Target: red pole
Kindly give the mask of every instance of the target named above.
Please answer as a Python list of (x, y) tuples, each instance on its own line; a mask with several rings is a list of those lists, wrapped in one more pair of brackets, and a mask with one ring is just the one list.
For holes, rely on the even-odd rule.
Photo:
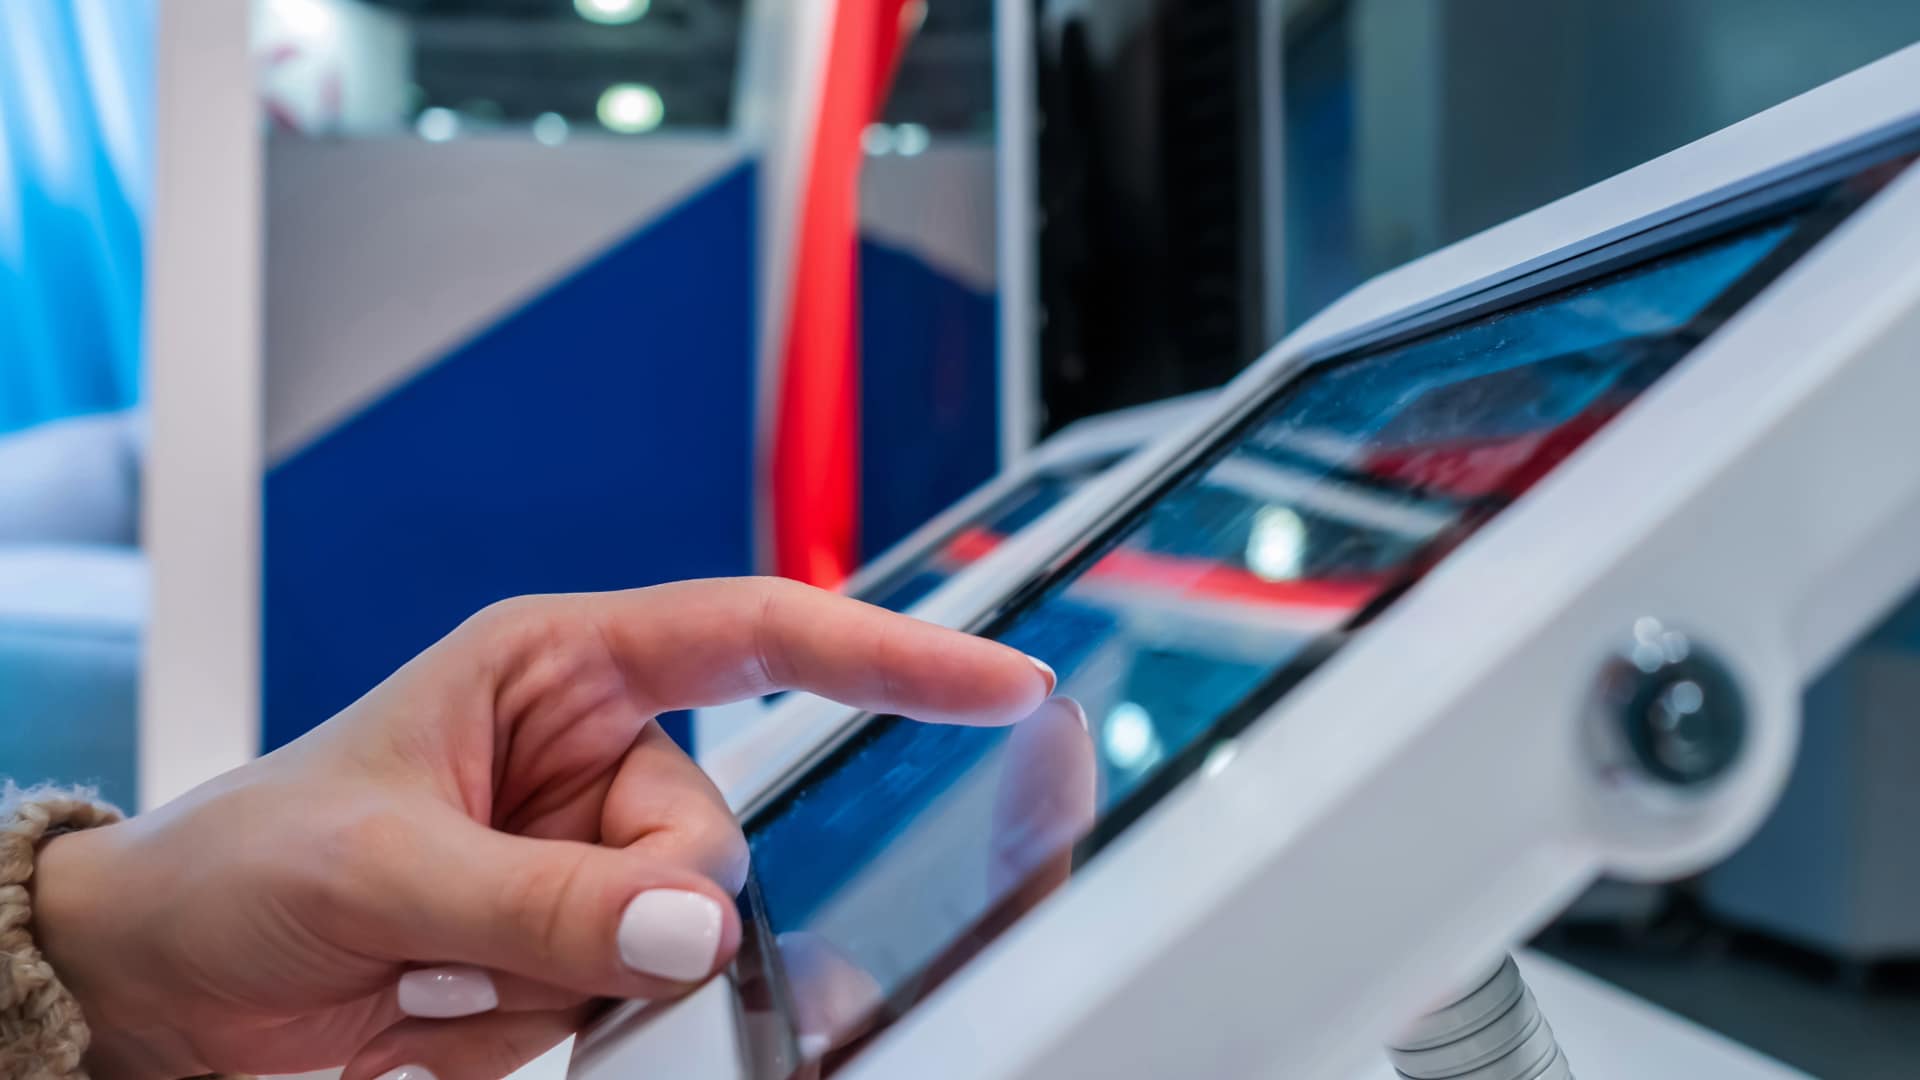
[(791, 308), (778, 393), (771, 471), (776, 572), (826, 588), (840, 585), (858, 563), (860, 371), (856, 330), (859, 172), (863, 161), (862, 134), (879, 113), (905, 43), (901, 16), (916, 0), (839, 0), (833, 23), (813, 147), (804, 188)]

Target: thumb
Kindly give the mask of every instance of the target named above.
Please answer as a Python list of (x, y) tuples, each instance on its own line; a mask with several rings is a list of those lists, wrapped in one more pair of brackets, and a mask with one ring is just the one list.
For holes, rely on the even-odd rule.
[(371, 901), (398, 943), (400, 959), (417, 964), (462, 963), (521, 975), (589, 995), (654, 1000), (677, 997), (718, 970), (733, 956), (741, 937), (737, 911), (731, 897), (711, 879), (658, 855), (571, 841), (526, 838), (498, 832), (451, 813), (406, 850), (404, 861), (381, 875), (385, 895)]

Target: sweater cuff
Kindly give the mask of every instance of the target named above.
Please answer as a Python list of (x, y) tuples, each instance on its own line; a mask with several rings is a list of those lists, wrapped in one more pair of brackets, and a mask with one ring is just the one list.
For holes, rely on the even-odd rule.
[(42, 787), (22, 790), (9, 783), (0, 783), (0, 1076), (85, 1080), (83, 1062), (91, 1036), (78, 1004), (59, 980), (33, 941), (30, 885), (40, 844), (58, 834), (111, 824), (122, 819), (122, 813), (87, 790)]

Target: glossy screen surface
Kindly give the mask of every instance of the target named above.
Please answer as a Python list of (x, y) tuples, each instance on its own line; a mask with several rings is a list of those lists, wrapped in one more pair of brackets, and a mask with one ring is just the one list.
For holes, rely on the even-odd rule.
[[(1236, 724), (1274, 701), (1430, 568), (1636, 399), (1839, 220), (1832, 194), (1656, 246), (1638, 262), (1622, 257), (1586, 280), (1438, 330), (1322, 361), (1275, 390), (1268, 400), (985, 632), (1050, 663), (1087, 721), (1055, 703), (1011, 729), (942, 727), (878, 717), (748, 822), (755, 878), (749, 907), (770, 933), (810, 958), (795, 967), (857, 972), (872, 1005), (854, 1027), (865, 1032), (909, 1005), (1077, 866), (1141, 812)], [(814, 992), (788, 971), (794, 999)], [(816, 1033), (845, 1043), (847, 1029)]]
[(1111, 464), (1113, 459), (1105, 459), (1045, 470), (1029, 478), (989, 507), (972, 522), (943, 539), (923, 555), (862, 590), (859, 598), (889, 610), (904, 611), (931, 593), (954, 574), (1050, 510)]

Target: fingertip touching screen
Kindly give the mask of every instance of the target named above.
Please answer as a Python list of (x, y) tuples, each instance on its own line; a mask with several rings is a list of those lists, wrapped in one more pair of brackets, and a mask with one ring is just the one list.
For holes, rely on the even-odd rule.
[(873, 717), (754, 812), (746, 823), (754, 868), (745, 906), (764, 945), (745, 960), (773, 987), (801, 1056), (835, 1067), (1083, 865), (1216, 748), (1267, 709), (1434, 566), (1636, 400), (1908, 162), (1886, 150), (1813, 183), (1780, 184), (1518, 280), (1469, 303), (1405, 322), (1308, 365), (1268, 391), (1261, 403), (1122, 507), (1069, 557), (978, 630), (1050, 663), (1060, 675), (1059, 696), (1022, 724), (996, 729), (924, 725), (899, 717)]

